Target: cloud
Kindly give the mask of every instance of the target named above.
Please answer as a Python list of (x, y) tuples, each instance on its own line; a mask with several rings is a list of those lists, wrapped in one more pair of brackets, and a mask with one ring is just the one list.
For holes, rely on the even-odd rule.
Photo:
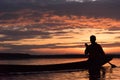
[(120, 43), (120, 42), (113, 42), (115, 43), (111, 43), (107, 44), (109, 43), (103, 44), (102, 43), (103, 47), (119, 47)]
[(70, 36), (66, 36), (68, 37), (60, 37), (57, 39), (72, 39), (74, 37)]
[[(7, 51), (12, 52), (24, 52), (29, 53), (32, 51), (30, 50), (39, 49), (61, 49), (74, 48), (84, 48), (84, 45), (77, 42), (75, 43), (56, 43), (50, 44), (36, 45), (19, 45), (5, 44), (3, 46), (5, 50), (6, 47)], [(114, 43), (109, 43), (111, 44), (106, 43), (102, 43), (102, 45), (105, 49), (105, 47), (110, 47), (108, 48), (113, 47), (119, 47), (120, 43), (118, 42)], [(72, 44), (73, 45), (68, 45), (68, 44)], [(1, 44), (2, 46), (2, 43)]]
[(120, 36), (116, 37), (114, 38), (116, 39), (120, 39)]
[(45, 31), (47, 32), (39, 31), (14, 31), (6, 30), (2, 30), (1, 32), (0, 30), (0, 34), (5, 36), (3, 37), (2, 38), (1, 36), (0, 41), (14, 41), (18, 40), (27, 39), (33, 38), (37, 36), (39, 36), (39, 38), (44, 39), (51, 38), (52, 36), (51, 35), (52, 33)]
[[(38, 11), (34, 11), (34, 9), (31, 13), (30, 10), (23, 10), (19, 12), (9, 13), (13, 15), (15, 14), (20, 16), (16, 18), (12, 17), (14, 18), (10, 18), (6, 20), (4, 18), (0, 20), (1, 25), (0, 23), (1, 30), (23, 30), (25, 29), (32, 30), (30, 29), (34, 30), (32, 29), (47, 30), (45, 29), (50, 30), (62, 30), (67, 29), (84, 28), (102, 28), (112, 30), (118, 30), (120, 25), (120, 20), (118, 20), (110, 18), (103, 18), (97, 17), (99, 18), (93, 17), (82, 16), (72, 15), (55, 15), (55, 14), (48, 11), (49, 12), (44, 12), (42, 13)], [(22, 16), (23, 15), (25, 16)]]
[[(120, 34), (120, 32), (114, 32), (117, 30), (113, 31), (115, 30), (111, 30), (109, 31), (98, 33), (96, 34)], [(118, 29), (118, 31), (119, 31), (119, 30)]]
[[(7, 44), (3, 43), (5, 44), (1, 43), (0, 44), (4, 46), (1, 47), (4, 47), (5, 50), (7, 49), (7, 52), (13, 53), (19, 53), (17, 52), (21, 53), (25, 52), (23, 53), (30, 53), (33, 51), (31, 50), (38, 49), (61, 49), (74, 48), (79, 48), (83, 46), (84, 45), (79, 45), (75, 43), (64, 43), (66, 44), (62, 43), (56, 43), (50, 44), (36, 45), (17, 45), (9, 44), (5, 43)], [(74, 45), (68, 46), (67, 44), (76, 44)], [(0, 52), (2, 52), (1, 50)], [(6, 52), (6, 51), (3, 51), (5, 52)]]
[[(84, 41), (88, 42), (88, 40), (86, 39), (89, 35), (94, 34), (99, 35), (100, 39), (103, 38), (102, 34), (111, 36), (112, 35), (112, 39), (115, 38), (119, 39), (118, 33), (119, 35), (120, 25), (120, 18), (119, 13), (120, 15), (120, 9), (119, 11), (120, 6), (118, 2), (119, 0), (114, 1), (110, 0), (101, 0), (94, 2), (81, 3), (71, 2), (66, 3), (65, 0), (37, 0), (30, 0), (28, 3), (28, 0), (16, 0), (12, 1), (8, 0), (1, 0), (0, 3), (0, 31), (0, 43), (4, 48), (9, 49), (8, 52), (11, 51), (16, 52), (14, 51), (19, 51), (28, 52), (32, 49), (37, 49), (41, 48), (41, 49), (45, 48), (56, 49), (63, 48), (61, 49), (72, 48), (76, 48), (80, 47), (83, 48), (83, 45)], [(110, 40), (109, 43), (104, 43), (105, 48), (106, 47), (118, 47), (119, 42), (115, 43), (116, 42), (110, 43)], [(37, 44), (37, 41), (35, 42), (35, 40), (41, 40), (41, 44)], [(78, 40), (82, 41), (81, 42), (81, 44), (78, 43), (74, 43)], [(65, 43), (60, 43), (60, 42), (64, 42)], [(31, 43), (29, 42), (33, 42), (35, 43)]]
[(120, 31), (120, 27), (111, 27), (107, 30), (112, 31)]
[[(99, 29), (102, 25), (102, 28), (105, 27), (113, 26), (114, 27), (109, 29), (111, 30), (115, 30), (119, 29), (119, 21), (120, 15), (119, 17), (120, 12), (119, 9), (119, 5), (120, 3), (117, 3), (118, 0), (116, 1), (112, 1), (111, 3), (111, 0), (104, 3), (98, 1), (96, 2), (91, 3), (89, 2), (83, 4), (81, 3), (68, 3), (53, 5), (48, 5), (44, 7), (33, 5), (25, 5), (23, 8), (22, 5), (16, 8), (13, 8), (16, 10), (11, 10), (14, 9), (10, 7), (6, 10), (5, 8), (5, 11), (1, 11), (0, 16), (0, 28), (1, 26), (4, 30), (7, 27), (8, 30), (8, 26), (15, 27), (31, 27), (29, 26), (39, 27), (39, 26), (46, 29), (62, 29), (72, 28), (81, 27), (79, 28), (86, 27), (95, 27), (99, 25)], [(47, 1), (42, 0), (38, 1), (38, 0), (36, 1), (45, 3)], [(19, 3), (23, 1), (24, 2), (23, 0), (18, 1), (18, 0), (13, 1)], [(6, 2), (10, 3), (11, 2), (10, 1), (6, 0), (7, 1), (3, 1)], [(48, 1), (47, 3), (54, 3), (52, 2)], [(31, 0), (30, 2), (36, 2), (32, 0)], [(84, 16), (86, 18), (81, 18)], [(27, 2), (27, 0), (24, 1)], [(60, 1), (63, 2), (65, 1)], [(16, 6), (18, 5), (13, 5)], [(114, 22), (116, 23), (111, 23)], [(89, 26), (88, 24), (89, 22)], [(11, 27), (10, 29), (12, 29)], [(43, 26), (45, 27), (42, 27)], [(54, 27), (55, 25), (55, 28)]]
[(0, 33), (0, 41), (4, 42), (5, 41), (18, 41), (24, 39), (52, 39), (53, 36), (58, 36), (56, 37), (60, 36), (63, 36), (69, 33), (69, 31), (64, 31), (54, 30), (50, 30), (44, 29), (46, 30), (42, 30), (40, 29), (39, 31), (39, 27), (34, 30), (33, 31), (34, 28), (35, 27), (31, 28), (33, 30), (27, 30), (23, 31), (17, 30), (1, 30)]
[[(55, 13), (53, 14), (60, 15), (74, 15), (83, 16), (94, 17), (92, 16), (97, 17), (108, 17), (113, 18), (120, 19), (120, 15), (119, 17), (120, 12), (119, 9), (120, 5), (120, 1), (118, 0), (112, 1), (114, 0), (101, 0), (97, 1), (90, 3), (92, 2), (83, 3), (79, 3), (69, 2), (71, 3), (64, 1), (66, 0), (28, 0), (30, 1), (26, 0), (17, 0), (11, 1), (7, 0), (3, 1), (5, 0), (1, 0), (1, 4), (4, 3), (4, 4), (7, 3), (14, 3), (14, 5), (6, 4), (8, 5), (6, 6), (2, 6), (4, 5), (0, 6), (3, 7), (0, 9), (4, 12), (12, 12), (25, 9), (37, 10), (37, 11), (41, 10), (39, 11), (52, 11)], [(46, 5), (44, 6), (40, 7), (42, 6), (40, 5)], [(10, 5), (9, 8), (7, 7), (9, 5)], [(47, 5), (50, 4), (52, 5)], [(80, 0), (76, 0), (78, 1)], [(55, 4), (57, 5), (54, 5)]]
[(0, 20), (7, 20), (14, 19), (18, 19), (19, 18), (19, 14), (6, 13), (0, 16)]
[(45, 48), (52, 48), (50, 49), (57, 48), (73, 48), (80, 47), (78, 48), (82, 47), (81, 48), (85, 46), (83, 44), (79, 42), (71, 43), (66, 43), (62, 42), (64, 43), (49, 43), (37, 45), (32, 44), (30, 45), (31, 44), (27, 45), (17, 45), (5, 43), (0, 43), (2, 46), (2, 47), (11, 48), (11, 50), (14, 49), (27, 50), (33, 49), (42, 48), (42, 49)]
[(16, 6), (21, 4), (22, 6), (26, 4), (26, 5), (30, 6), (28, 5), (35, 5), (33, 4), (45, 6), (46, 5), (52, 4), (56, 4), (65, 3), (67, 1), (63, 0), (56, 0), (58, 1), (54, 0), (28, 0), (30, 1), (26, 0), (13, 0), (15, 1), (7, 0), (1, 0), (0, 2), (6, 4), (12, 5), (16, 5)]
[(66, 4), (62, 4), (60, 8), (60, 5), (55, 6), (57, 7), (53, 6), (52, 8), (52, 6), (50, 7), (52, 11), (53, 10), (54, 10), (56, 14), (61, 15), (80, 15), (84, 16), (82, 15), (91, 17), (95, 16), (93, 17), (107, 17), (119, 19), (120, 18), (119, 13), (120, 15), (119, 7), (119, 3), (116, 1), (115, 1), (111, 3), (110, 1), (106, 2), (105, 2), (101, 0), (102, 1), (90, 3), (83, 3), (85, 4), (79, 3), (74, 3)]

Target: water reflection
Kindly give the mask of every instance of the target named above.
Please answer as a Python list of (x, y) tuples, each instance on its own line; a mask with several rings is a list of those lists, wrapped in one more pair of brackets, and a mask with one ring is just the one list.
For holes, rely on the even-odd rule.
[(41, 59), (29, 59), (15, 60), (0, 60), (0, 64), (9, 64), (22, 65), (41, 65), (54, 64), (66, 63), (73, 62), (77, 62), (87, 60), (84, 58), (68, 58), (60, 59), (62, 58), (57, 58), (53, 59), (55, 58), (51, 59), (48, 59), (44, 58), (46, 59), (43, 58)]
[[(116, 79), (114, 80), (119, 80), (120, 76), (118, 76), (119, 74), (120, 68), (112, 68), (109, 66), (110, 67), (105, 67), (101, 68), (99, 73), (95, 75), (91, 74), (88, 74), (88, 70), (71, 71), (62, 71), (48, 72), (32, 73), (22, 73), (14, 74), (4, 75), (0, 75), (0, 80), (12, 80), (10, 79), (15, 80), (111, 80)], [(118, 73), (113, 73), (115, 72), (114, 71), (116, 72), (117, 69)], [(99, 71), (98, 69), (97, 73)]]
[(90, 69), (88, 70), (89, 74), (89, 80), (106, 80), (106, 76), (109, 76), (105, 74), (107, 73), (107, 72), (111, 74), (112, 74), (112, 67), (103, 67), (101, 68), (96, 68)]
[[(99, 72), (97, 75), (93, 75), (88, 72), (88, 70), (80, 70), (74, 71), (76, 70), (70, 71), (62, 71), (48, 72), (44, 72), (28, 73), (22, 73), (12, 74), (12, 73), (8, 75), (6, 74), (2, 75), (4, 74), (0, 74), (0, 80), (120, 80), (120, 59), (114, 59), (110, 62), (116, 65), (118, 67), (114, 68), (110, 68), (112, 67), (108, 64), (104, 65), (104, 67), (100, 69), (100, 72), (99, 70), (99, 68), (97, 72)], [(40, 60), (34, 60), (30, 62), (36, 62), (43, 63), (47, 62), (48, 65), (48, 62), (52, 62), (56, 61), (57, 62), (61, 62), (61, 59), (58, 60), (56, 59), (57, 60), (53, 59), (44, 60), (38, 59)], [(65, 62), (70, 60), (75, 61), (77, 60), (75, 59), (62, 59), (62, 61), (66, 61)]]

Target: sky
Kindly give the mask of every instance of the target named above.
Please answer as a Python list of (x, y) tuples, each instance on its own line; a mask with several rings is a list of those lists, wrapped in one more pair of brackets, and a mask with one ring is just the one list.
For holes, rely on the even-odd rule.
[(97, 43), (99, 43), (103, 48), (106, 54), (112, 53), (114, 54), (115, 53), (119, 54), (120, 52), (120, 4), (120, 0), (0, 0), (0, 53), (22, 53), (37, 54), (41, 55), (48, 54), (84, 54), (84, 52), (85, 48), (84, 43), (86, 43), (90, 44), (89, 37), (92, 35), (96, 35), (97, 39)]

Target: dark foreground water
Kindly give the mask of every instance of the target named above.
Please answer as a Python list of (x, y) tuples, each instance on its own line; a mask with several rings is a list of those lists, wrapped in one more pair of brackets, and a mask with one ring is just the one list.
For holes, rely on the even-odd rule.
[[(17, 73), (1, 74), (0, 75), (0, 80), (120, 80), (120, 59), (118, 58), (114, 59), (110, 62), (116, 65), (118, 67), (114, 68), (110, 68), (112, 67), (108, 64), (104, 65), (104, 68), (100, 70), (100, 74), (99, 77), (100, 75), (99, 79), (97, 76), (99, 75), (93, 76), (91, 78), (91, 74), (90, 76), (88, 70), (79, 70), (63, 71), (56, 71), (48, 72), (50, 71), (46, 72), (40, 72), (28, 73), (30, 72), (24, 73), (19, 73), (21, 72)], [(1, 59), (0, 64), (24, 64), (28, 65), (30, 64), (39, 65), (37, 64), (41, 65), (48, 64), (65, 63), (68, 62), (81, 61), (86, 59), (80, 59), (82, 58), (78, 59), (78, 58), (76, 59), (37, 59), (21, 60), (2, 60)]]

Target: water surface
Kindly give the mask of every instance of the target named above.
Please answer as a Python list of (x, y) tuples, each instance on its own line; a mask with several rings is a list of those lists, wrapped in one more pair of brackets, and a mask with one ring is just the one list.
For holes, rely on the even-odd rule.
[[(24, 73), (16, 73), (4, 74), (0, 74), (0, 80), (93, 80), (95, 79), (90, 79), (90, 74), (89, 76), (88, 70), (72, 70), (70, 71), (56, 71), (48, 72), (50, 71), (46, 72), (40, 72), (28, 73), (30, 72)], [(104, 67), (105, 68), (101, 69), (100, 74), (101, 72), (100, 77), (99, 79), (98, 78), (94, 80), (97, 80), (119, 80), (120, 78), (120, 62), (119, 64), (120, 59), (118, 58), (114, 59), (110, 62), (116, 65), (118, 67), (114, 68), (110, 68), (112, 67), (108, 64), (104, 65)], [(25, 60), (19, 61), (21, 60), (15, 61), (6, 61), (8, 60), (4, 61), (0, 61), (0, 63), (6, 62), (5, 64), (9, 64), (7, 62), (14, 62), (11, 64), (21, 64), (26, 63), (27, 65), (32, 64), (32, 61), (35, 65), (35, 61), (37, 66), (38, 63), (43, 65), (44, 64), (50, 64), (54, 63), (54, 64), (58, 63), (62, 63), (77, 61), (81, 61), (86, 59), (75, 59), (71, 58), (73, 59), (41, 59), (43, 60), (39, 59), (24, 61)], [(19, 62), (21, 63), (16, 63)], [(27, 63), (28, 62), (30, 63)]]

